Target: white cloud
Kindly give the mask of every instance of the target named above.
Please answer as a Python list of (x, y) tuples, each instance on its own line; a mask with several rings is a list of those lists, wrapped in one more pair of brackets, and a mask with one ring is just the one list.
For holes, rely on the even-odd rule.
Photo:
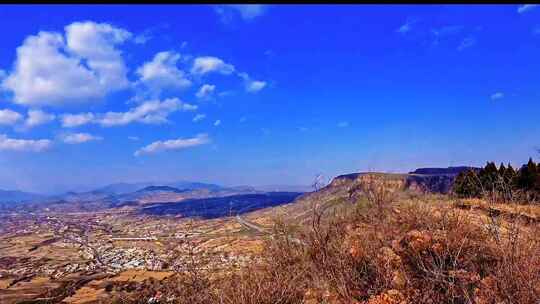
[(524, 13), (528, 12), (534, 9), (539, 5), (537, 4), (526, 4), (518, 7), (517, 12), (521, 14)]
[(214, 122), (214, 126), (216, 126), (216, 127), (220, 125), (221, 124), (221, 120), (217, 120)]
[(264, 14), (266, 10), (266, 6), (265, 5), (253, 4), (244, 4), (242, 5), (231, 5), (231, 9), (232, 8), (238, 11), (244, 20), (250, 20), (255, 18)]
[(62, 123), (62, 127), (68, 128), (75, 127), (76, 127), (93, 122), (95, 115), (92, 113), (82, 113), (78, 114), (66, 114), (62, 115), (61, 119)]
[(50, 147), (52, 142), (50, 140), (46, 139), (33, 140), (15, 139), (7, 137), (8, 136), (4, 134), (0, 134), (0, 150), (7, 151), (14, 151), (21, 152), (25, 151), (34, 152), (40, 152), (45, 150)]
[(490, 98), (492, 99), (490, 100), (496, 100), (504, 98), (504, 93), (500, 92), (495, 92), (497, 93), (492, 94)]
[(202, 75), (213, 72), (216, 72), (227, 75), (232, 73), (236, 70), (233, 65), (225, 63), (222, 59), (216, 57), (208, 56), (204, 56), (195, 58), (193, 65), (191, 69), (191, 73), (198, 75)]
[(138, 141), (140, 138), (136, 136), (128, 136), (128, 139), (134, 141)]
[(197, 106), (182, 102), (177, 98), (171, 98), (161, 101), (156, 99), (143, 102), (135, 108), (132, 108), (125, 112), (108, 112), (100, 114), (89, 113), (71, 114), (62, 115), (62, 127), (75, 127), (90, 123), (94, 123), (106, 127), (125, 125), (129, 124), (133, 122), (138, 122), (148, 124), (159, 124), (168, 122), (167, 117), (172, 113), (178, 111), (193, 111), (197, 109)]
[(17, 112), (7, 109), (3, 109), (5, 110), (0, 110), (0, 124), (3, 125), (13, 125), (19, 121), (23, 118), (22, 115)]
[(155, 92), (158, 93), (163, 89), (168, 88), (173, 88), (182, 89), (191, 86), (192, 82), (186, 76), (185, 72), (179, 69), (176, 64), (180, 58), (180, 54), (173, 52), (159, 52), (154, 57), (152, 61), (144, 63), (141, 67), (138, 68), (136, 72), (140, 77), (140, 81), (146, 85)]
[(132, 34), (124, 29), (114, 27), (106, 23), (96, 23), (88, 21), (84, 22), (75, 22), (65, 27), (68, 48), (76, 55), (86, 59), (89, 67), (99, 75), (100, 83), (108, 84), (113, 89), (117, 89), (122, 88), (128, 85), (128, 81), (126, 77), (127, 69), (121, 56), (121, 52), (115, 47), (131, 38)]
[(202, 145), (211, 142), (207, 134), (200, 134), (192, 138), (183, 139), (181, 138), (172, 140), (162, 141), (157, 141), (150, 144), (138, 150), (133, 155), (138, 156), (146, 154), (151, 154), (163, 151), (174, 150), (178, 150), (187, 148)]
[(409, 32), (411, 28), (410, 23), (406, 23), (402, 25), (396, 30), (399, 33), (404, 33), (402, 34)]
[(62, 137), (62, 139), (64, 143), (71, 144), (79, 144), (91, 141), (98, 141), (103, 139), (103, 138), (99, 136), (95, 136), (88, 133), (77, 133), (73, 134), (67, 134)]
[(28, 36), (17, 50), (17, 55), (13, 69), (2, 82), (2, 88), (13, 93), (13, 101), (19, 104), (32, 106), (43, 105), (52, 105), (56, 106), (76, 102), (85, 102), (102, 98), (110, 92), (124, 88), (129, 84), (126, 75), (127, 70), (120, 53), (115, 47), (130, 37), (130, 33), (105, 23), (98, 24), (91, 22), (77, 22), (66, 26), (66, 40), (61, 33), (40, 31), (37, 35)]
[(206, 115), (204, 114), (197, 114), (192, 120), (193, 122), (197, 122), (202, 120), (206, 118)]
[(473, 37), (466, 37), (468, 38), (464, 38), (461, 43), (458, 47), (457, 49), (458, 51), (462, 51), (467, 48), (471, 47), (476, 44), (476, 39)]
[(169, 114), (178, 111), (192, 111), (197, 109), (197, 106), (182, 102), (177, 98), (171, 98), (163, 101), (157, 100), (146, 101), (140, 105), (125, 112), (108, 112), (96, 121), (101, 125), (107, 127), (121, 125), (125, 125), (134, 122), (138, 122), (148, 124), (159, 124), (168, 122), (167, 118)]
[(267, 84), (265, 81), (253, 80), (250, 77), (247, 73), (239, 73), (238, 74), (244, 81), (245, 88), (246, 92), (251, 93), (256, 93), (265, 88)]
[(29, 110), (28, 112), (28, 116), (24, 123), (24, 128), (28, 129), (39, 125), (48, 123), (53, 121), (56, 117), (54, 114), (47, 113), (41, 110)]
[(152, 37), (148, 31), (146, 31), (142, 33), (135, 36), (133, 40), (136, 44), (146, 44)]
[(250, 21), (264, 14), (267, 10), (267, 6), (263, 5), (255, 4), (243, 4), (239, 5), (222, 5), (214, 7), (214, 11), (220, 16), (220, 20), (224, 23), (227, 24), (231, 22), (233, 18), (233, 13), (237, 13), (242, 19), (246, 21)]
[(338, 127), (342, 128), (347, 127), (349, 126), (349, 122), (345, 121), (340, 122), (338, 123)]
[(250, 93), (255, 93), (261, 90), (265, 87), (266, 87), (266, 82), (262, 81), (253, 80), (253, 81), (248, 82), (246, 86), (246, 91)]
[(205, 84), (203, 85), (202, 85), (196, 94), (196, 97), (200, 99), (206, 99), (211, 97), (215, 90), (216, 86), (214, 85), (209, 84)]
[(243, 116), (239, 119), (240, 124), (241, 123), (242, 123), (246, 121), (247, 121), (247, 117)]

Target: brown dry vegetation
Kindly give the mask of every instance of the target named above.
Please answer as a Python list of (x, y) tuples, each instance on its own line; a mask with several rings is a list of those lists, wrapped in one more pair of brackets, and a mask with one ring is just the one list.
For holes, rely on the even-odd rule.
[(416, 196), (398, 200), (396, 194), (381, 185), (370, 183), (338, 209), (324, 210), (314, 205), (310, 224), (302, 229), (294, 228), (278, 220), (274, 228), (274, 237), (267, 241), (260, 261), (245, 268), (217, 274), (194, 270), (172, 276), (160, 282), (153, 280), (132, 284), (131, 289), (137, 291), (129, 296), (119, 297), (114, 300), (119, 303), (285, 303), (355, 303), (378, 304), (419, 303), (476, 303), (480, 304), (511, 303), (536, 304), (540, 298), (540, 227), (537, 221), (526, 221), (516, 216), (502, 217), (479, 210), (458, 208), (461, 203), (430, 199), (426, 196)]

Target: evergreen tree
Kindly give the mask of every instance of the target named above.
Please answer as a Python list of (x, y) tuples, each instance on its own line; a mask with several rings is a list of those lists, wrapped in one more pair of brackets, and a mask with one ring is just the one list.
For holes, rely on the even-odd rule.
[(509, 162), (506, 170), (505, 171), (504, 178), (504, 182), (513, 187), (515, 184), (516, 172)]
[(457, 196), (462, 198), (479, 197), (481, 196), (481, 189), (479, 181), (477, 174), (474, 170), (469, 170), (464, 172), (459, 173), (454, 183), (453, 187), (453, 191)]
[(517, 183), (519, 188), (524, 190), (526, 191), (530, 191), (534, 189), (538, 175), (537, 168), (537, 164), (530, 158), (528, 163), (521, 168), (518, 175)]
[(499, 176), (505, 176), (506, 174), (506, 169), (503, 163), (501, 162), (500, 166), (499, 167), (498, 172)]
[(479, 175), (482, 183), (482, 187), (487, 191), (490, 191), (495, 190), (497, 181), (499, 175), (499, 171), (496, 166), (494, 162), (488, 162), (483, 170), (482, 169)]

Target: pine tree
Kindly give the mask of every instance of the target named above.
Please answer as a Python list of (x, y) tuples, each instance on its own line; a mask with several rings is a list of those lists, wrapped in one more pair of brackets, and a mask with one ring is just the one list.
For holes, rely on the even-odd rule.
[(499, 167), (498, 172), (499, 176), (505, 176), (506, 174), (506, 169), (503, 163), (501, 162), (500, 166)]
[(505, 183), (513, 187), (515, 186), (516, 171), (514, 169), (511, 165), (510, 163), (509, 163), (506, 170), (505, 169), (504, 179)]
[(534, 189), (536, 181), (538, 175), (537, 168), (537, 164), (530, 158), (527, 164), (522, 166), (518, 174), (517, 184), (519, 188), (526, 191), (530, 191)]
[(473, 170), (469, 170), (464, 172), (459, 173), (454, 182), (453, 191), (457, 196), (462, 198), (479, 197), (481, 196), (481, 189), (477, 175), (477, 173)]

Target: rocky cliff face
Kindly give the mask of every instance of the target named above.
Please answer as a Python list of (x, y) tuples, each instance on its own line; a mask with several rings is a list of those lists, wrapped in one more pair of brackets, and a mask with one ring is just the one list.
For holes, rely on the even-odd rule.
[(426, 193), (439, 193), (446, 194), (450, 192), (456, 177), (459, 173), (465, 170), (472, 169), (469, 167), (451, 167), (447, 168), (421, 168), (407, 174), (379, 173), (369, 172), (355, 173), (343, 175), (334, 178), (328, 187), (344, 187), (350, 189), (356, 187), (361, 189), (370, 183), (382, 183), (391, 190), (406, 190)]

